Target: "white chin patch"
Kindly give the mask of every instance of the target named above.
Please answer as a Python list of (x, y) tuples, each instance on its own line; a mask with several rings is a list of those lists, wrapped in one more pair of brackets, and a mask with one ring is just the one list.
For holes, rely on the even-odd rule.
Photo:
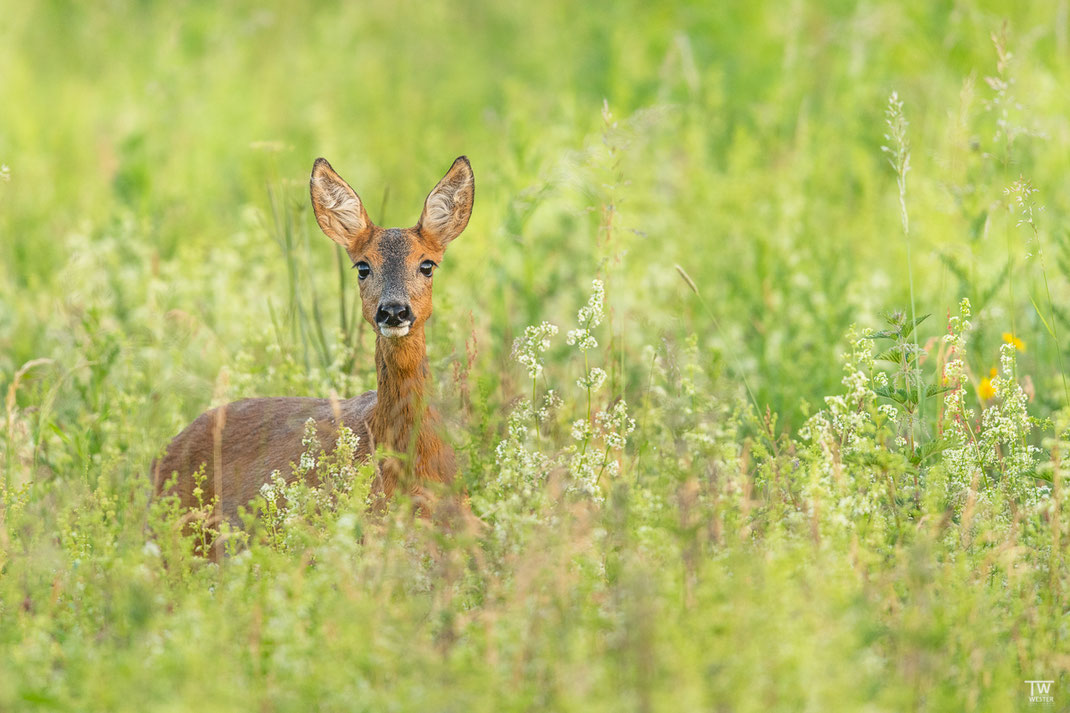
[(382, 336), (390, 338), (397, 338), (406, 336), (410, 330), (410, 325), (393, 326), (380, 326), (379, 329)]

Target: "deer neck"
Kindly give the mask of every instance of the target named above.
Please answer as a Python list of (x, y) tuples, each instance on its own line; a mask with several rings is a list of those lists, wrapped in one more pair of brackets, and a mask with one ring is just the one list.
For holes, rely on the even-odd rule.
[(404, 453), (409, 452), (414, 443), (414, 431), (424, 419), (427, 409), (424, 398), (428, 372), (424, 331), (422, 326), (404, 337), (398, 338), (377, 337), (375, 355), (378, 382), (377, 401), (371, 416), (369, 426), (376, 443), (394, 451)]

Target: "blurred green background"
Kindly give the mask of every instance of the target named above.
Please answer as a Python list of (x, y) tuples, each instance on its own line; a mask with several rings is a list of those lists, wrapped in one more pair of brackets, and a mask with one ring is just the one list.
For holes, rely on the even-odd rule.
[[(748, 483), (709, 505), (741, 528), (737, 547), (712, 547), (707, 581), (690, 569), (695, 534), (677, 488), (722, 462), (683, 437), (696, 427), (743, 474), (795, 452), (777, 450), (840, 385), (847, 329), (883, 326), (882, 313), (903, 310), (932, 315), (917, 337), (935, 359), (961, 297), (973, 302), (974, 330), (967, 359), (971, 409), (1009, 334), (1023, 343), (1018, 364), (1034, 416), (1045, 419), (1067, 403), (1057, 334), (1070, 334), (1070, 171), (1070, 9), (1066, 0), (1038, 2), (514, 2), (0, 2), (0, 316), (0, 388), (6, 523), (0, 530), (0, 645), (14, 660), (0, 706), (118, 710), (131, 705), (183, 710), (199, 693), (185, 677), (216, 674), (199, 656), (231, 657), (270, 612), (303, 611), (313, 597), (346, 623), (327, 662), (319, 634), (276, 642), (294, 660), (227, 670), (241, 685), (210, 684), (216, 705), (302, 710), (293, 682), (327, 686), (338, 657), (362, 652), (363, 689), (381, 706), (514, 710), (675, 709), (674, 691), (700, 710), (833, 710), (1006, 709), (1021, 702), (1019, 680), (1057, 672), (1024, 670), (1039, 657), (1052, 666), (1064, 640), (1033, 606), (1052, 586), (1045, 559), (1031, 583), (1011, 577), (1014, 537), (993, 557), (1005, 570), (979, 585), (970, 578), (993, 561), (940, 537), (872, 542), (846, 533), (815, 554), (786, 534), (757, 546), (747, 517), (780, 518)], [(552, 545), (560, 616), (535, 633), (517, 634), (547, 600), (500, 592), (501, 653), (470, 630), (452, 655), (428, 632), (444, 621), (484, 624), (472, 611), (493, 604), (491, 595), (442, 603), (435, 588), (383, 568), (363, 585), (321, 570), (303, 590), (307, 558), (254, 559), (287, 590), (271, 590), (240, 563), (218, 576), (201, 564), (144, 565), (148, 463), (170, 437), (211, 404), (257, 395), (353, 395), (374, 385), (372, 335), (356, 321), (356, 278), (311, 217), (306, 182), (314, 158), (324, 155), (360, 194), (377, 224), (415, 224), (427, 192), (461, 153), (470, 157), (477, 183), (474, 217), (438, 273), (428, 352), (470, 493), (493, 509), (495, 456), (508, 406), (532, 388), (509, 353), (525, 326), (548, 319), (568, 331), (596, 276), (607, 283), (607, 322), (599, 336), (610, 397), (645, 405), (630, 462), (648, 458), (647, 533), (673, 533), (635, 555), (669, 584), (613, 572), (613, 558), (636, 544), (583, 532), (607, 550), (574, 573), (568, 536)], [(906, 192), (911, 235), (903, 236), (896, 176), (888, 162), (885, 109), (893, 91), (903, 100), (912, 157)], [(485, 581), (510, 582), (548, 563), (486, 547)], [(582, 372), (559, 336), (546, 370), (566, 391)], [(1035, 235), (1006, 190), (1021, 177), (1033, 184)], [(177, 648), (157, 681), (138, 666), (161, 640)], [(609, 668), (589, 685), (568, 678), (568, 665), (606, 656)], [(1013, 604), (979, 623), (968, 612), (1000, 609), (1003, 573), (1022, 588)], [(614, 621), (627, 625), (616, 659), (594, 643)], [(198, 609), (216, 593), (242, 612), (232, 630), (224, 610)], [(422, 680), (399, 663), (402, 649), (435, 673)], [(651, 670), (631, 645), (667, 656)], [(384, 630), (363, 630), (362, 618), (383, 617)], [(711, 700), (692, 693), (709, 682), (721, 692)], [(858, 582), (845, 562), (877, 573)]]
[[(471, 227), (453, 249), (438, 288), (439, 320), (431, 345), (441, 353), (462, 344), (468, 315), (497, 351), (519, 326), (545, 318), (561, 320), (602, 265), (614, 261), (620, 336), (634, 347), (693, 330), (714, 352), (736, 351), (761, 398), (796, 425), (801, 401), (813, 401), (837, 383), (839, 339), (850, 322), (877, 327), (879, 311), (909, 307), (906, 257), (893, 176), (882, 153), (885, 99), (894, 90), (904, 99), (913, 151), (909, 185), (918, 312), (944, 315), (963, 296), (980, 297), (1012, 257), (1020, 289), (997, 291), (989, 359), (1012, 319), (1039, 359), (1046, 336), (1028, 301), (1038, 275), (1025, 238), (997, 206), (1001, 189), (1023, 173), (1038, 186), (1048, 235), (1062, 231), (1067, 181), (1061, 150), (1067, 132), (1065, 8), (1057, 3), (614, 3), (581, 8), (562, 3), (155, 4), (7, 3), (0, 35), (0, 153), (11, 179), (0, 187), (1, 366), (7, 374), (29, 358), (59, 355), (72, 346), (71, 317), (99, 300), (149, 326), (174, 309), (207, 326), (231, 349), (266, 318), (269, 301), (286, 304), (285, 260), (271, 232), (269, 188), (299, 212), (294, 220), (327, 324), (338, 322), (332, 246), (315, 232), (303, 186), (313, 158), (326, 155), (363, 196), (378, 223), (414, 224), (425, 194), (457, 154), (470, 155), (480, 191)], [(980, 154), (1001, 151), (987, 76), (998, 76), (991, 40), (1005, 19), (1011, 22), (1012, 123), (1047, 138), (1019, 135), (1007, 160), (985, 161)], [(198, 393), (181, 393), (185, 416), (198, 412), (225, 354), (207, 346), (175, 371), (153, 369), (164, 399), (181, 387), (171, 379), (199, 379)], [(724, 330), (718, 335), (671, 267), (678, 262), (692, 275)], [(610, 242), (598, 232), (605, 204), (617, 208)], [(1065, 277), (1058, 275), (1054, 302), (1065, 303)], [(604, 126), (603, 101), (616, 128)]]

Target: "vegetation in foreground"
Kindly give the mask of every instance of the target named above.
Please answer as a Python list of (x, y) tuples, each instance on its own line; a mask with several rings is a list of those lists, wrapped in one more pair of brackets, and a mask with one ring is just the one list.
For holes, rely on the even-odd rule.
[[(0, 40), (0, 388), (0, 710), (925, 710), (1031, 710), (1029, 680), (1051, 680), (1054, 710), (1070, 706), (1067, 436), (1070, 404), (1062, 346), (1070, 328), (1067, 84), (1070, 73), (1066, 4), (908, 3), (671, 6), (659, 3), (485, 5), (458, 0), (434, 6), (405, 2), (358, 6), (6, 3)], [(221, 566), (197, 559), (174, 502), (149, 500), (148, 464), (172, 435), (207, 406), (251, 395), (353, 395), (374, 384), (371, 335), (360, 325), (353, 275), (310, 217), (306, 181), (313, 157), (325, 154), (357, 187), (389, 186), (378, 199), (364, 195), (377, 223), (410, 225), (424, 186), (464, 152), (479, 176), (474, 217), (440, 269), (428, 339), (432, 371), (480, 531), (441, 532), (400, 502), (383, 515), (366, 507), (374, 465), (355, 461), (353, 439), (321, 444), (309, 433), (297, 470), (317, 470), (322, 488), (274, 483)]]

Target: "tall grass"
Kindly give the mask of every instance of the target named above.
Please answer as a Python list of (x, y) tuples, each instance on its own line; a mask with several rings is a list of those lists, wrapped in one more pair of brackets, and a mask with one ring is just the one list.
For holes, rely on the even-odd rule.
[[(0, 34), (0, 164), (0, 462), (0, 710), (851, 710), (1002, 711), (1029, 707), (1027, 680), (1052, 680), (1055, 710), (1070, 700), (1066, 647), (1068, 394), (1059, 335), (1070, 329), (1070, 241), (1066, 237), (1067, 64), (1059, 53), (1066, 15), (1047, 5), (883, 3), (852, 5), (494, 4), (453, 3), (130, 5), (8, 4)], [(382, 513), (369, 510), (373, 466), (355, 459), (351, 433), (327, 444), (306, 433), (303, 457), (260, 493), (242, 530), (223, 533), (231, 555), (217, 566), (192, 555), (214, 503), (187, 513), (149, 495), (148, 464), (172, 435), (213, 402), (258, 395), (355, 395), (376, 385), (372, 348), (347, 260), (315, 230), (305, 182), (315, 156), (327, 155), (386, 225), (412, 225), (431, 185), (460, 153), (470, 156), (478, 183), (474, 216), (438, 270), (427, 346), (436, 392), (480, 528), (443, 531), (399, 501)]]

